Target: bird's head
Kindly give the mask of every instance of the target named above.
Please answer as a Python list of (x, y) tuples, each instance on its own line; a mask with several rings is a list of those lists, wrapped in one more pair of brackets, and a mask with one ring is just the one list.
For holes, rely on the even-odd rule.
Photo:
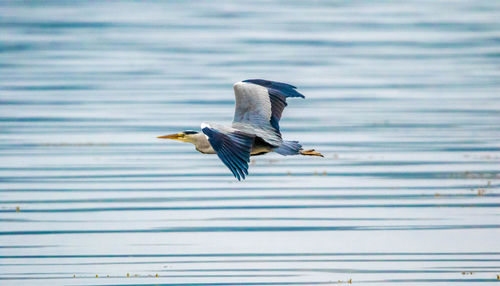
[(157, 137), (157, 138), (162, 139), (168, 139), (177, 140), (183, 142), (190, 143), (194, 143), (194, 138), (199, 132), (191, 130), (188, 130), (178, 133), (167, 135)]

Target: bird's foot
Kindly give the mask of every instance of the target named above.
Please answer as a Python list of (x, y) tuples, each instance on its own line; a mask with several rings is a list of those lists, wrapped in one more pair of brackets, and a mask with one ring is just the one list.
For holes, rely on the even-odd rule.
[(301, 150), (299, 151), (301, 155), (312, 156), (317, 156), (324, 157), (321, 153), (317, 152), (313, 149), (309, 149), (311, 150)]

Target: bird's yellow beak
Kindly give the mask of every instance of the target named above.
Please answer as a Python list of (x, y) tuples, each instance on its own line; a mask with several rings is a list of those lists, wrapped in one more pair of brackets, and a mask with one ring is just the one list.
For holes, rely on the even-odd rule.
[(181, 136), (183, 134), (179, 133), (175, 133), (177, 134), (173, 134), (161, 136), (160, 136), (156, 138), (163, 139), (167, 139), (178, 140)]

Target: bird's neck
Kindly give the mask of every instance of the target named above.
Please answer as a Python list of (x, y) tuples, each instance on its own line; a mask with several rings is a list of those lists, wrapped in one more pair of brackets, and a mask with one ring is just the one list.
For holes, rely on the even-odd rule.
[(214, 154), (216, 153), (214, 149), (213, 149), (204, 133), (201, 132), (192, 136), (192, 141), (191, 143), (195, 145), (196, 150), (202, 153), (207, 154)]

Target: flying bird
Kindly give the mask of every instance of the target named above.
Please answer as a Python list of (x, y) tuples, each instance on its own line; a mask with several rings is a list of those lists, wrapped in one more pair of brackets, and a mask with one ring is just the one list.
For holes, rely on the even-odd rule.
[(156, 137), (162, 139), (171, 139), (194, 144), (197, 151), (206, 154), (217, 154), (220, 159), (231, 171), (238, 180), (244, 179), (248, 172), (248, 165), (251, 156), (261, 155), (271, 152), (275, 152), (281, 155), (291, 155), (324, 156), (314, 150), (303, 150), (301, 144), (297, 141), (284, 141), (280, 132), (279, 123), (284, 109), (287, 105), (286, 99), (290, 97), (306, 97), (297, 91), (295, 86), (286, 83), (257, 79), (249, 79), (233, 84), (236, 103), (234, 117), (231, 127), (213, 123), (202, 122), (201, 127), (201, 132), (189, 130), (174, 134)]

